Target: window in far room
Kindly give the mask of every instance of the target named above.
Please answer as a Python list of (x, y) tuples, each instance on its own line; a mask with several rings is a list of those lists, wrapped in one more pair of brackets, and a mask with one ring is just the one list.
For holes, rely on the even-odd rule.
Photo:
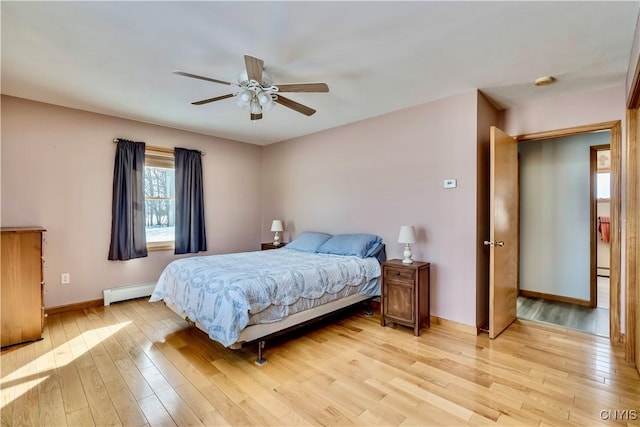
[(148, 250), (160, 250), (173, 249), (175, 240), (175, 167), (173, 150), (149, 147), (147, 146), (145, 152), (144, 190), (145, 194), (145, 227), (147, 246)]
[(604, 200), (610, 199), (610, 172), (598, 172), (596, 175), (596, 198), (601, 200), (606, 199)]

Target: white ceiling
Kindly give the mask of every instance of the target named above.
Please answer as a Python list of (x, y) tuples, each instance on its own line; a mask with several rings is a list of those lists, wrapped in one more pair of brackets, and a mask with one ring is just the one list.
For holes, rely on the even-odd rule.
[[(599, 89), (624, 84), (640, 2), (591, 1), (541, 2), (267, 2), (17, 2), (1, 1), (1, 93), (24, 98), (264, 145), (332, 128), (479, 88), (501, 109), (526, 104), (568, 92)], [(173, 69), (233, 82), (244, 67), (244, 53), (262, 58), (275, 83), (327, 82), (330, 93), (291, 93), (286, 96), (319, 111), (310, 118), (278, 104), (254, 124), (231, 98), (196, 107), (190, 102), (229, 93), (229, 86), (173, 75)], [(547, 74), (558, 78), (554, 85), (537, 88), (532, 85), (533, 79)]]

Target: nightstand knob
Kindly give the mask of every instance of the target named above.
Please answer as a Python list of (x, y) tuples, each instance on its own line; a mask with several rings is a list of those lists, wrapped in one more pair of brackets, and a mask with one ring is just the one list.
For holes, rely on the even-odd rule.
[(401, 273), (398, 271), (396, 273), (397, 276), (400, 276)]

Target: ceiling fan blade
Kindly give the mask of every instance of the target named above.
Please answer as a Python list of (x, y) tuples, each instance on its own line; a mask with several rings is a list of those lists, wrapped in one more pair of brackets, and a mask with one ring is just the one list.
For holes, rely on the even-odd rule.
[(249, 55), (244, 55), (245, 62), (248, 79), (257, 81), (258, 83), (262, 84), (262, 76), (264, 67), (264, 63), (261, 59), (253, 57)]
[(253, 121), (262, 119), (262, 117), (263, 117), (261, 113), (259, 114), (255, 114), (251, 113), (250, 115), (250, 119)]
[(225, 95), (224, 95), (212, 98), (206, 99), (199, 101), (193, 102), (190, 104), (197, 105), (201, 105), (220, 100), (226, 99), (234, 96), (234, 94), (227, 94)]
[(207, 77), (197, 75), (180, 71), (174, 71), (171, 73), (182, 76), (199, 79), (212, 82), (217, 83), (228, 85), (232, 85), (232, 83)]
[(329, 89), (326, 83), (299, 83), (295, 84), (276, 84), (280, 92), (329, 92)]
[(294, 110), (305, 115), (310, 116), (314, 114), (316, 110), (296, 102), (290, 99), (278, 95), (274, 101), (278, 103)]

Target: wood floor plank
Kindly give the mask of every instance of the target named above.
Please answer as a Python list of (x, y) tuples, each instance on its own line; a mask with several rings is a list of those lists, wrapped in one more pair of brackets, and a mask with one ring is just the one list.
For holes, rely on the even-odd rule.
[(106, 387), (95, 365), (93, 366), (86, 366), (78, 369), (79, 374), (87, 399), (92, 416), (97, 425), (121, 425), (114, 404), (109, 395)]
[(17, 349), (15, 347), (2, 350), (2, 359), (0, 365), (0, 373), (1, 377), (0, 382), (0, 402), (1, 406), (0, 415), (0, 425), (5, 426), (12, 425), (13, 411), (13, 403), (15, 399), (15, 386), (14, 381), (20, 376), (15, 373), (17, 369)]
[[(418, 415), (412, 415), (411, 418), (420, 420), (421, 424), (450, 425), (460, 425), (467, 424), (471, 425), (471, 421), (473, 413), (468, 414), (469, 419), (465, 419), (467, 415), (466, 413), (459, 414), (453, 413), (438, 406), (423, 401), (417, 406)], [(483, 423), (485, 426), (491, 424)], [(404, 425), (408, 424), (405, 421)]]
[(154, 365), (147, 356), (142, 348), (137, 344), (133, 338), (125, 328), (122, 328), (114, 335), (130, 359), (138, 369), (143, 369)]
[(37, 356), (36, 363), (38, 373), (43, 380), (38, 384), (39, 424), (43, 426), (66, 426), (66, 416), (62, 397), (61, 388), (56, 367), (54, 354), (48, 328), (43, 331), (43, 339), (35, 342), (33, 345), (35, 347)]
[(127, 426), (141, 426), (146, 425), (147, 421), (140, 408), (135, 398), (126, 385), (120, 378), (113, 381), (109, 381), (105, 382), (105, 386), (122, 425)]
[(204, 425), (194, 412), (190, 409), (188, 405), (179, 395), (174, 389), (167, 389), (158, 393), (157, 396), (160, 401), (177, 425), (200, 426)]
[(180, 396), (188, 405), (195, 415), (207, 426), (221, 426), (230, 425), (231, 423), (223, 417), (221, 413), (206, 399), (202, 393), (189, 383), (185, 383), (175, 389)]
[(401, 379), (394, 379), (389, 383), (403, 389), (413, 395), (421, 401), (427, 403), (431, 406), (436, 407), (444, 411), (465, 421), (469, 421), (473, 415), (472, 411), (454, 402), (448, 400), (421, 387), (420, 387)]
[(183, 375), (177, 367), (163, 355), (161, 351), (157, 350), (154, 346), (154, 349), (150, 351), (153, 355), (151, 357), (155, 366), (162, 375), (173, 387), (177, 387), (188, 382), (187, 378)]
[(59, 365), (57, 369), (65, 411), (67, 415), (88, 407), (88, 401), (78, 372), (75, 365), (72, 361), (67, 360), (66, 362)]
[(168, 343), (164, 342), (155, 344), (166, 358), (178, 369), (185, 379), (195, 385), (199, 389), (208, 387), (211, 383), (209, 379), (194, 366), (175, 348)]
[(152, 395), (138, 401), (140, 407), (143, 412), (145, 417), (151, 427), (170, 427), (177, 425), (171, 416), (167, 411), (156, 395)]
[(330, 404), (332, 406), (338, 409), (351, 419), (356, 420), (365, 410), (367, 405), (363, 402), (359, 402), (347, 395), (342, 394), (342, 395), (335, 393), (331, 386), (336, 382), (334, 380), (327, 377), (322, 377), (318, 376), (305, 382), (306, 385), (313, 389), (317, 396), (327, 400)]
[(332, 405), (331, 401), (322, 396), (317, 395), (311, 384), (306, 383), (296, 384), (288, 384), (277, 387), (277, 392), (297, 411), (304, 416), (312, 419), (316, 422), (322, 425), (352, 425), (356, 424), (356, 419), (350, 417), (338, 408)]
[(149, 396), (154, 393), (154, 392), (131, 359), (127, 358), (125, 358), (114, 361), (120, 374), (129, 388), (132, 394), (136, 400)]
[(33, 345), (25, 345), (16, 350), (17, 356), (16, 363), (18, 367), (17, 372), (21, 379), (14, 382), (15, 392), (13, 407), (12, 425), (38, 425), (40, 420), (39, 413), (39, 408), (38, 385), (44, 379), (38, 372), (36, 358), (36, 347)]
[(67, 414), (67, 425), (72, 426), (96, 426), (90, 410), (88, 406), (83, 408), (76, 410)]
[(67, 424), (62, 395), (59, 388), (53, 390), (44, 392), (42, 391), (38, 393), (39, 405), (39, 425), (44, 426), (63, 426)]
[(251, 425), (261, 426), (272, 425), (278, 425), (280, 418), (274, 415), (263, 403), (259, 401), (258, 397), (250, 396), (237, 405), (241, 408), (251, 421)]
[(172, 387), (171, 383), (164, 377), (158, 368), (154, 365), (141, 369), (140, 372), (146, 381), (146, 382), (153, 391), (155, 393)]
[(281, 418), (280, 419), (278, 425), (283, 426), (292, 427), (315, 426), (320, 426), (320, 424), (311, 420), (304, 418), (294, 411), (291, 411)]
[(237, 402), (232, 400), (219, 388), (214, 384), (204, 389), (200, 390), (203, 395), (222, 416), (229, 421), (230, 425), (252, 425), (251, 420), (244, 411), (240, 408), (239, 403), (243, 400), (241, 399)]

